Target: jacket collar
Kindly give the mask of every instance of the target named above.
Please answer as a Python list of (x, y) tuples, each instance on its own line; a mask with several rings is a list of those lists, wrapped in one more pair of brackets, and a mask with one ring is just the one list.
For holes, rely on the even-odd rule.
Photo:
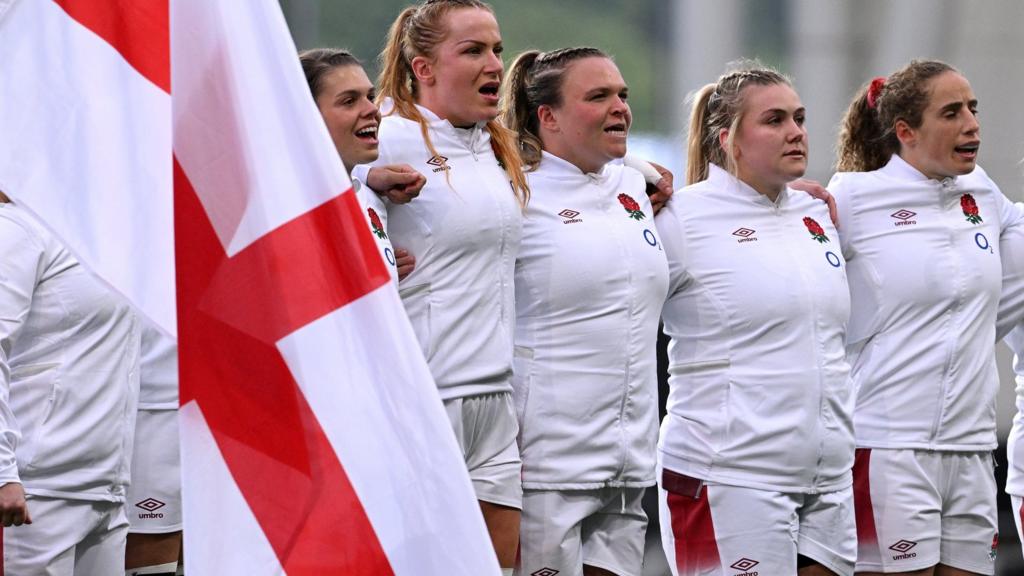
[(755, 203), (762, 204), (766, 206), (779, 208), (786, 204), (789, 193), (789, 188), (785, 187), (774, 202), (766, 196), (714, 163), (709, 163), (707, 182), (717, 189), (727, 190), (731, 193), (737, 193), (742, 197), (746, 198)]

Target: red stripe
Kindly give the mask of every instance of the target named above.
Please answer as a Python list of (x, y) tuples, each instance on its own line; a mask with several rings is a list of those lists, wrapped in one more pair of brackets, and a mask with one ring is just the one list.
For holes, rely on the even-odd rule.
[(281, 226), (232, 257), (229, 265), (217, 268), (199, 304), (199, 308), (241, 331), (267, 343), (274, 343), (301, 327), (389, 282), (391, 278), (381, 258), (353, 258), (352, 254), (377, 254), (376, 244), (366, 227), (355, 193), (345, 193)]
[(54, 0), (70, 17), (100, 37), (116, 50), (135, 70), (165, 92), (170, 93), (169, 0)]
[[(316, 282), (333, 283), (347, 274), (387, 274), (375, 249), (367, 251), (362, 240), (345, 248), (346, 237), (370, 234), (352, 194), (345, 194), (265, 236), (234, 258), (228, 258), (188, 178), (175, 160), (175, 234), (178, 292), (179, 354), (182, 403), (196, 399), (228, 467), (287, 574), (394, 574), (385, 554), (347, 476), (320, 425), (271, 338), (285, 329), (287, 321), (294, 322), (291, 331), (337, 308), (339, 302), (359, 296), (355, 290), (339, 296), (322, 289), (296, 290), (286, 285), (297, 280), (291, 260), (325, 268), (312, 276)], [(235, 297), (225, 318), (212, 303), (220, 305)], [(344, 226), (345, 234), (327, 226)], [(324, 252), (311, 260), (309, 253)], [(270, 312), (278, 307), (289, 313)], [(312, 302), (294, 300), (315, 297)]]
[(675, 541), (676, 564), (680, 575), (686, 575), (713, 568), (720, 568), (721, 564), (708, 497), (708, 487), (704, 487), (699, 498), (695, 499), (691, 497), (668, 492), (668, 506), (670, 513), (672, 531)]
[(855, 460), (853, 468), (854, 483), (853, 487), (857, 532), (859, 544), (877, 544), (877, 535), (870, 488), (870, 463), (871, 449), (857, 449), (855, 453)]

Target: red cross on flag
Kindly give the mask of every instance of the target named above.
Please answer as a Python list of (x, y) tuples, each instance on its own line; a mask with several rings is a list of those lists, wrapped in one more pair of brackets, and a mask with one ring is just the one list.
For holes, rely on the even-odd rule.
[(80, 260), (179, 341), (186, 565), (192, 574), (334, 574), (485, 575), (499, 571), (462, 458), (433, 382), (343, 168), (308, 91), (279, 5), (269, 0), (0, 0), (0, 189), (35, 213), (61, 236)]

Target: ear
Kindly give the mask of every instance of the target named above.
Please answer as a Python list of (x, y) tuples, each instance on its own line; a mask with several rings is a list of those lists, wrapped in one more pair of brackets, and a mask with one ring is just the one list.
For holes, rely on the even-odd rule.
[(427, 58), (422, 56), (415, 56), (410, 64), (414, 75), (417, 81), (420, 85), (431, 86), (436, 82), (435, 71), (433, 67), (433, 63)]
[[(721, 148), (725, 153), (727, 157), (730, 156), (729, 143), (730, 129), (726, 128), (721, 128), (718, 135), (719, 144)], [(738, 157), (738, 150), (737, 155)]]
[(900, 142), (901, 146), (912, 146), (916, 144), (917, 136), (916, 130), (910, 127), (906, 121), (901, 119), (896, 121), (894, 131), (896, 136)]
[(547, 105), (540, 105), (537, 111), (539, 126), (542, 130), (550, 132), (558, 132), (559, 130), (558, 120), (551, 106)]

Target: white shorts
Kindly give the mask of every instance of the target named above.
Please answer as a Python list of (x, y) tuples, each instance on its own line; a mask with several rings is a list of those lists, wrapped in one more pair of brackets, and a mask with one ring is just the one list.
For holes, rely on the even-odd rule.
[(799, 554), (842, 576), (853, 575), (856, 550), (856, 531), (851, 488), (820, 494), (787, 493), (717, 484), (702, 484), (699, 480), (671, 472), (659, 470), (659, 502), (662, 542), (670, 568), (674, 576), (735, 576), (797, 574)]
[(156, 534), (175, 532), (182, 529), (182, 516), (180, 454), (177, 417), (177, 409), (139, 410), (136, 422), (136, 430), (131, 472), (131, 482), (127, 494), (128, 519), (131, 533)]
[(583, 565), (598, 567), (620, 576), (641, 576), (643, 562), (647, 517), (641, 504), (645, 488), (604, 488), (592, 490), (524, 490), (522, 519), (520, 531), (520, 558), (515, 574), (525, 576), (541, 573), (556, 574), (560, 576), (583, 576)]
[(518, 424), (510, 391), (445, 400), (444, 404), (466, 463), (478, 500), (517, 509), (522, 509), (522, 498), (521, 461), (517, 444)]
[(125, 546), (128, 526), (124, 503), (73, 500), (28, 496), (27, 503), (33, 523), (3, 528), (3, 574), (12, 575), (80, 576), (104, 575), (119, 575), (124, 573)]
[(980, 574), (994, 574), (998, 532), (995, 482), (992, 455), (987, 452), (958, 452), (887, 449), (857, 449), (854, 467), (855, 496), (858, 536), (857, 570), (889, 573), (919, 570), (940, 564)]

